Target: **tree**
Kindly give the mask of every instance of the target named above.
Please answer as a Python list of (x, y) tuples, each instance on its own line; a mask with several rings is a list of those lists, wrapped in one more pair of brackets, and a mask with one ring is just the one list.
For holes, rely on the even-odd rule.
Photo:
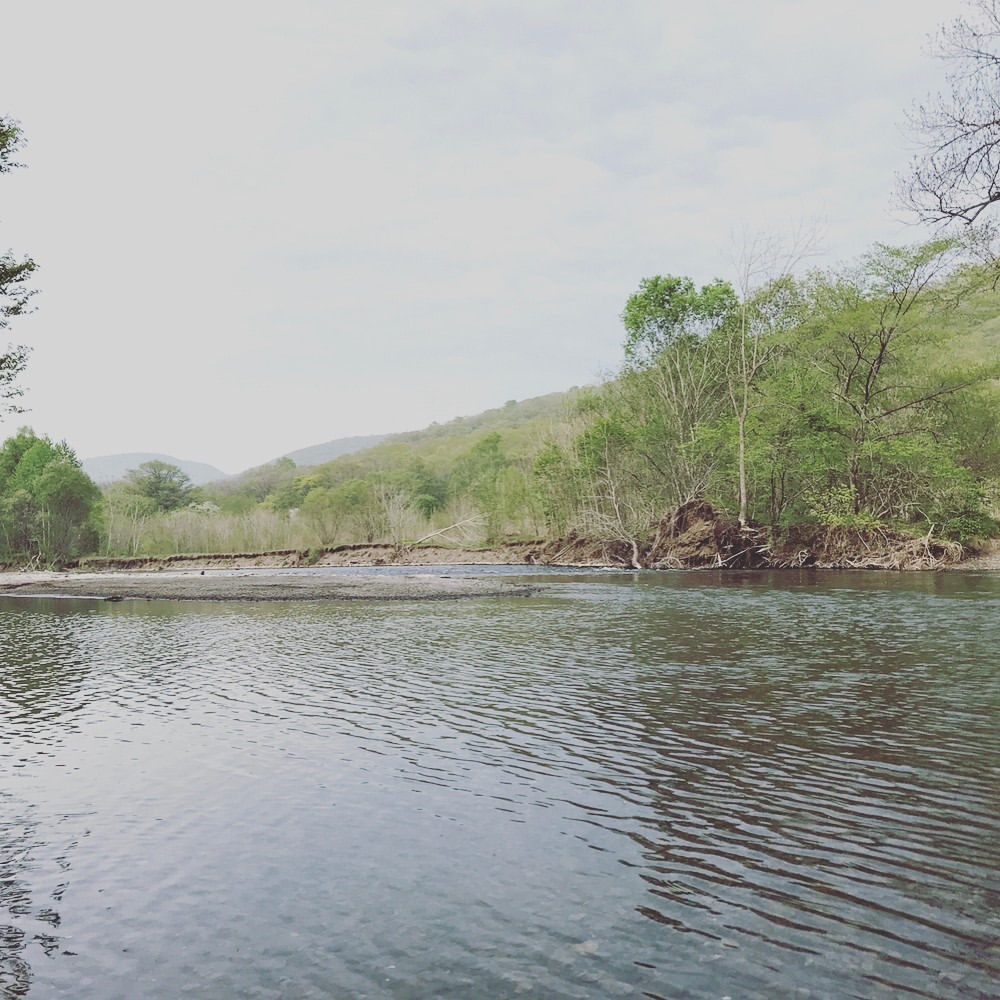
[(150, 499), (159, 511), (170, 511), (186, 505), (191, 500), (192, 486), (189, 477), (178, 466), (158, 460), (153, 460), (141, 464), (138, 469), (130, 470), (127, 475), (128, 480), (140, 494)]
[(716, 443), (706, 432), (717, 420), (724, 406), (723, 373), (725, 360), (720, 331), (733, 325), (738, 315), (738, 298), (731, 285), (719, 279), (697, 290), (690, 277), (658, 276), (645, 279), (627, 302), (622, 318), (626, 330), (624, 370), (608, 397), (618, 397), (614, 417), (633, 429), (630, 436), (645, 465), (655, 472), (660, 484), (660, 506), (678, 505), (704, 496), (718, 457)]
[(933, 53), (950, 63), (946, 78), (947, 89), (913, 108), (907, 119), (920, 150), (913, 160), (909, 174), (899, 179), (899, 196), (903, 205), (916, 211), (923, 221), (940, 222), (959, 220), (973, 224), (988, 207), (1000, 201), (1000, 11), (997, 0), (970, 0), (972, 18), (959, 18), (941, 27), (933, 43)]
[[(36, 268), (34, 261), (29, 258), (18, 259), (12, 251), (0, 252), (0, 330), (6, 329), (11, 318), (25, 313), (34, 291), (28, 287), (29, 280)], [(0, 414), (22, 412), (22, 408), (13, 401), (23, 395), (23, 389), (16, 384), (26, 365), (29, 349), (23, 345), (8, 344), (5, 351), (0, 352)], [(19, 124), (11, 119), (0, 116), (0, 175), (19, 165), (12, 157), (24, 142)]]
[(65, 561), (80, 547), (84, 529), (101, 492), (83, 471), (75, 454), (64, 441), (54, 445), (48, 437), (38, 437), (27, 427), (0, 447), (0, 524), (7, 552), (55, 562)]
[(487, 540), (493, 541), (501, 535), (506, 511), (503, 474), (509, 462), (503, 451), (501, 435), (497, 432), (490, 432), (479, 440), (457, 460), (449, 484), (450, 489), (455, 496), (468, 495), (485, 519)]
[(627, 335), (624, 347), (627, 366), (647, 367), (659, 357), (665, 349), (681, 340), (698, 340), (719, 327), (733, 314), (737, 304), (735, 292), (729, 283), (717, 279), (698, 290), (690, 278), (686, 277), (656, 275), (642, 280), (638, 291), (628, 298), (622, 317)]
[(417, 457), (411, 459), (398, 478), (398, 484), (406, 495), (408, 505), (427, 519), (445, 506), (447, 499), (447, 481), (430, 467), (424, 459)]
[(737, 259), (740, 302), (727, 329), (726, 376), (727, 389), (737, 427), (738, 520), (743, 528), (748, 524), (749, 498), (747, 454), (748, 423), (753, 403), (759, 399), (757, 384), (774, 361), (777, 350), (773, 335), (796, 326), (801, 314), (799, 290), (792, 277), (793, 270), (804, 257), (814, 252), (818, 240), (811, 229), (800, 229), (787, 243), (764, 235), (744, 241)]
[(826, 483), (844, 515), (901, 518), (907, 503), (920, 491), (917, 480), (928, 482), (942, 469), (943, 454), (937, 443), (949, 403), (959, 394), (998, 377), (996, 360), (958, 364), (950, 355), (943, 331), (945, 317), (986, 278), (986, 271), (960, 268), (964, 250), (957, 240), (937, 239), (909, 248), (896, 248), (879, 245), (854, 268), (811, 276), (808, 289), (812, 316), (797, 336), (801, 347), (826, 382), (827, 392), (815, 393), (808, 405), (811, 427), (831, 445), (839, 444), (839, 474)]
[(135, 557), (139, 552), (145, 527), (150, 518), (156, 513), (156, 506), (150, 498), (139, 493), (130, 482), (115, 482), (104, 490), (101, 508), (104, 550), (106, 555), (122, 554)]

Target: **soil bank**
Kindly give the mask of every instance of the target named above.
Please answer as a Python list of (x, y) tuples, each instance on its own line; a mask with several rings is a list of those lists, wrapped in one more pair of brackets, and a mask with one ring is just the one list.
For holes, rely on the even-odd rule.
[[(444, 546), (375, 544), (345, 545), (321, 550), (172, 556), (161, 559), (85, 559), (66, 572), (0, 572), (0, 596), (73, 596), (108, 600), (145, 599), (228, 601), (363, 600), (434, 600), (480, 597), (530, 596), (541, 588), (500, 578), (452, 576), (442, 570), (449, 565), (534, 565), (647, 569), (772, 569), (789, 568), (911, 570), (1000, 570), (1000, 541), (987, 542), (976, 552), (929, 535), (917, 538), (881, 529), (820, 528), (773, 545), (762, 530), (730, 520), (703, 503), (692, 503), (671, 512), (656, 525), (646, 541), (600, 540), (573, 535), (557, 540), (506, 543), (486, 550), (462, 550)], [(305, 567), (414, 567), (414, 573), (302, 573)]]

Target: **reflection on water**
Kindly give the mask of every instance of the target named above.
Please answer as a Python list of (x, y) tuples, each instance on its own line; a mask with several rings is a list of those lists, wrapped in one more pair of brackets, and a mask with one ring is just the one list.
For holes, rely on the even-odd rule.
[(985, 574), (551, 574), (541, 598), (448, 603), (239, 605), (6, 600), (0, 610), (0, 997), (563, 997), (994, 996), (1000, 973), (1000, 675), (1000, 576)]

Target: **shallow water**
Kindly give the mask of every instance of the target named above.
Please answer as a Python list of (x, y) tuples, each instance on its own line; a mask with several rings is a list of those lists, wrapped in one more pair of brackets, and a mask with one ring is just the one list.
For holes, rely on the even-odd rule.
[(0, 997), (136, 998), (505, 997), (993, 997), (1000, 970), (1000, 574), (548, 574), (541, 597), (444, 602), (260, 605), (7, 599), (0, 606)]

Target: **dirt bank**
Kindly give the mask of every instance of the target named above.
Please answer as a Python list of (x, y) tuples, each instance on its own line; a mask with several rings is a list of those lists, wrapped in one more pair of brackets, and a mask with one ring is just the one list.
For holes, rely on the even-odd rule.
[[(454, 578), (432, 568), (453, 565), (533, 565), (659, 569), (763, 569), (786, 568), (928, 570), (1000, 570), (1000, 541), (994, 540), (975, 551), (931, 536), (916, 538), (886, 529), (812, 528), (773, 544), (762, 530), (723, 516), (706, 504), (690, 504), (671, 512), (652, 528), (648, 541), (597, 540), (572, 534), (559, 540), (510, 543), (483, 550), (463, 550), (440, 546), (373, 544), (340, 546), (323, 550), (169, 556), (163, 559), (86, 559), (63, 573), (0, 573), (0, 596), (76, 596), (109, 599), (254, 600), (426, 600), (481, 596), (524, 596), (536, 590), (496, 578)], [(306, 567), (364, 567), (399, 566), (425, 567), (428, 571), (409, 574), (306, 574), (294, 572)]]

